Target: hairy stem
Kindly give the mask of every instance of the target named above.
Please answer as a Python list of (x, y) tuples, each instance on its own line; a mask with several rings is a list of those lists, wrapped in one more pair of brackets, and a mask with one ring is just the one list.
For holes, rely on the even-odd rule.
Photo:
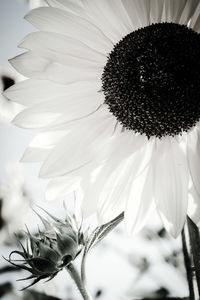
[(86, 260), (87, 252), (85, 247), (85, 249), (82, 257), (81, 268), (81, 278), (84, 285), (86, 285), (86, 273), (85, 269), (86, 265)]
[(196, 226), (192, 220), (188, 217), (187, 219), (188, 229), (190, 240), (192, 257), (193, 257), (194, 268), (198, 290), (198, 294), (200, 295), (200, 235), (198, 227)]
[(188, 284), (189, 288), (190, 298), (190, 300), (195, 300), (195, 296), (193, 282), (193, 277), (192, 264), (190, 256), (188, 251), (186, 239), (186, 235), (185, 233), (186, 229), (183, 229), (182, 234), (182, 244), (184, 259), (186, 271)]
[(69, 264), (66, 268), (72, 278), (76, 284), (77, 287), (84, 300), (92, 300), (92, 299), (85, 287), (78, 272), (74, 266), (73, 264)]

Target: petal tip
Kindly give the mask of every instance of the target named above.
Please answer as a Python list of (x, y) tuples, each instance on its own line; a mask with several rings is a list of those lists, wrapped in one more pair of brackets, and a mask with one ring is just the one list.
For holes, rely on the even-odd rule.
[(24, 53), (20, 54), (8, 60), (9, 64), (16, 70), (17, 70), (17, 72), (23, 75), (20, 71), (19, 64), (20, 61), (21, 63), (21, 58)]
[(167, 229), (165, 225), (165, 228), (169, 235), (175, 239), (177, 239), (179, 236), (183, 228), (176, 228), (175, 226), (171, 226), (169, 227), (168, 225)]
[(51, 169), (51, 168), (47, 162), (48, 161), (44, 161), (43, 165), (42, 165), (39, 173), (39, 177), (44, 179), (48, 179), (52, 178), (52, 179), (59, 176), (59, 175), (54, 172), (56, 171)]
[(12, 124), (18, 127), (23, 128), (27, 128), (23, 126), (23, 121), (21, 117), (21, 113), (20, 113), (16, 115), (11, 122), (11, 124)]
[(170, 235), (175, 239), (177, 239), (179, 237), (180, 233), (181, 232), (169, 232)]
[(15, 116), (13, 120), (10, 122), (14, 125), (19, 126), (18, 123), (18, 116), (19, 115)]
[(31, 9), (30, 11), (27, 11), (29, 12), (24, 15), (24, 19), (29, 22), (29, 18), (33, 13), (34, 12), (39, 9), (37, 8), (33, 8), (35, 9)]
[(44, 167), (41, 167), (39, 174), (39, 177), (44, 179), (49, 178), (48, 173)]

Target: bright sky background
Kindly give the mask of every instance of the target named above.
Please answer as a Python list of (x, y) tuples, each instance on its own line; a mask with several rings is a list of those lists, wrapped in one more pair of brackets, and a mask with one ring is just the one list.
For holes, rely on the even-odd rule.
[[(36, 31), (28, 22), (24, 20), (24, 15), (28, 12), (29, 8), (28, 4), (22, 1), (12, 0), (0, 0), (0, 35), (1, 39), (0, 58), (0, 65), (8, 65), (8, 59), (12, 58), (17, 55), (24, 51), (21, 49), (17, 48), (17, 46), (24, 37), (26, 35), (32, 31)], [(22, 156), (24, 150), (31, 140), (33, 135), (34, 135), (35, 131), (27, 130), (16, 127), (12, 125), (8, 126), (7, 124), (0, 122), (0, 166), (1, 164), (0, 173), (0, 180), (5, 179), (6, 174), (5, 169), (6, 165), (12, 163), (18, 162)], [(32, 190), (33, 190), (37, 197), (43, 198), (43, 181), (37, 178), (39, 167), (35, 165), (29, 164), (24, 164), (27, 182)], [(34, 185), (34, 189), (32, 188)]]

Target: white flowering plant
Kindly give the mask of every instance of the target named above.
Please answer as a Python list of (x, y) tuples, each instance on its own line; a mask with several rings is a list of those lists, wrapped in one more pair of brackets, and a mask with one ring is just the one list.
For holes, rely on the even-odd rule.
[[(64, 222), (51, 215), (52, 222), (42, 219), (46, 229), (35, 237), (28, 232), (28, 248), (22, 247), (22, 251), (13, 251), (8, 260), (13, 264), (31, 272), (33, 281), (31, 285), (43, 279), (53, 279), (64, 267), (68, 270), (78, 288), (83, 299), (87, 300), (92, 299), (86, 286), (85, 261), (89, 250), (106, 236), (123, 219), (128, 236), (133, 236), (143, 229), (152, 210), (156, 208), (165, 229), (174, 239), (182, 235), (183, 252), (191, 300), (200, 298), (200, 238), (199, 234), (200, 214), (200, 73), (200, 4), (197, 0), (45, 0), (40, 2), (39, 7), (32, 10), (25, 16), (26, 20), (39, 30), (25, 37), (19, 46), (27, 51), (10, 60), (11, 65), (26, 78), (5, 90), (3, 95), (10, 101), (23, 105), (23, 110), (16, 115), (12, 123), (20, 127), (39, 130), (27, 148), (22, 158), (23, 162), (41, 163), (40, 177), (50, 180), (46, 189), (46, 198), (52, 200), (64, 197), (72, 191), (77, 193), (76, 209), (83, 223), (89, 217), (96, 215), (99, 225), (89, 237), (81, 229), (73, 224), (76, 220), (68, 216)], [(74, 261), (82, 252), (80, 272), (74, 267)], [(17, 264), (12, 257), (17, 254), (22, 257), (22, 264)]]

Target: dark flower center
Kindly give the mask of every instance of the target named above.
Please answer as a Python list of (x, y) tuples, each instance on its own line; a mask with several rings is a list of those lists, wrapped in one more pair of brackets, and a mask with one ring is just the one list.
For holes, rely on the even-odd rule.
[(110, 54), (102, 76), (102, 85), (105, 96), (105, 102), (118, 121), (127, 129), (132, 130), (141, 134), (145, 134), (148, 138), (152, 136), (160, 137), (168, 135), (173, 136), (188, 130), (198, 122), (200, 118), (200, 35), (184, 25), (180, 25), (172, 23), (161, 23), (151, 25), (133, 32), (124, 37), (120, 42), (116, 44)]

